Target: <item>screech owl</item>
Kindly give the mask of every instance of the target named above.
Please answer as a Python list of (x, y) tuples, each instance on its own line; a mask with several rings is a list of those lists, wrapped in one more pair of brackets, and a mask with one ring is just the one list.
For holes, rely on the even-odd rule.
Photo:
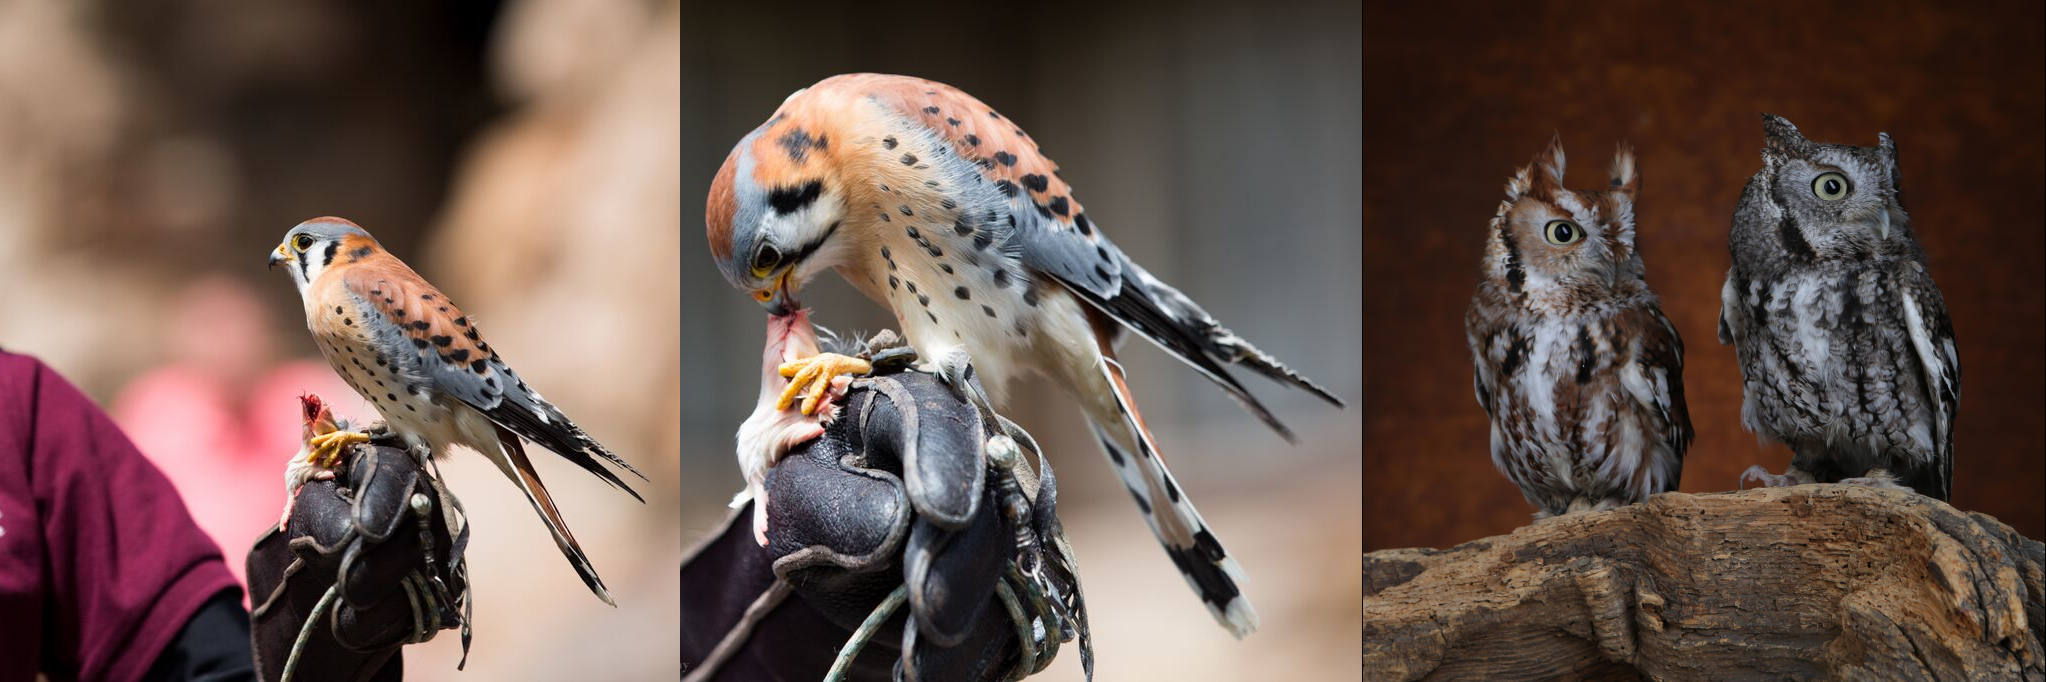
[(1678, 487), (1684, 453), (1693, 439), (1682, 386), (1682, 341), (1647, 285), (1636, 241), (1634, 202), (1641, 184), (1632, 150), (1620, 146), (1611, 167), (1609, 191), (1564, 190), (1565, 155), (1558, 138), (1507, 184), (1507, 194), (1490, 226), (1480, 282), (1466, 317), (1467, 341), (1474, 358), (1476, 397), (1490, 417), (1493, 464), (1519, 487), (1539, 518), (1626, 505)]
[(1763, 167), (1747, 183), (1736, 209), (1730, 237), (1732, 264), (1723, 288), (1718, 333), (1720, 344), (1734, 344), (1743, 378), (1742, 422), (1750, 431), (1788, 445), (1796, 453), (1785, 476), (1772, 476), (1757, 465), (1742, 476), (1772, 485), (1821, 482), (1843, 482), (1909, 488), (1932, 498), (1948, 500), (1952, 475), (1952, 434), (1960, 388), (1960, 367), (1950, 320), (1899, 194), (1895, 145), (1886, 133), (1874, 148), (1811, 142), (1788, 120), (1764, 113)]

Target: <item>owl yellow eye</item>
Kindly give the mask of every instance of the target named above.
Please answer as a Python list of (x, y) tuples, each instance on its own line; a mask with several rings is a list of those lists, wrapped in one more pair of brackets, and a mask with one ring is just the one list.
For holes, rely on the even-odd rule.
[(781, 258), (779, 251), (770, 245), (763, 245), (753, 258), (752, 270), (755, 277), (764, 277), (778, 265)]
[(1813, 189), (1815, 196), (1826, 201), (1837, 201), (1845, 198), (1850, 188), (1849, 182), (1842, 174), (1835, 172), (1828, 172), (1820, 175), (1813, 181)]
[(294, 250), (301, 253), (305, 252), (311, 247), (315, 240), (309, 235), (301, 234), (294, 238), (292, 244)]
[(1546, 224), (1544, 228), (1544, 236), (1549, 243), (1556, 245), (1567, 245), (1579, 241), (1582, 237), (1582, 229), (1572, 222), (1565, 220), (1554, 220)]

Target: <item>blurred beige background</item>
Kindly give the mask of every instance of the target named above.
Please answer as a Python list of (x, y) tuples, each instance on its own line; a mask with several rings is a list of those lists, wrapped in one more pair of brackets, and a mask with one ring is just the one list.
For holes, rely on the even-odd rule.
[[(1047, 446), (1060, 476), (1062, 518), (1078, 554), (1103, 679), (1354, 679), (1360, 644), (1360, 493), (1361, 277), (1362, 17), (1354, 2), (1289, 0), (1257, 3), (1192, 2), (1146, 8), (1112, 3), (953, 4), (938, 12), (893, 17), (863, 3), (721, 3), (688, 12), (684, 20), (682, 178), (686, 234), (682, 244), (683, 359), (692, 380), (683, 394), (684, 536), (692, 543), (719, 520), (740, 479), (731, 454), (732, 434), (753, 403), (765, 319), (760, 307), (717, 275), (702, 233), (703, 200), (712, 176), (736, 141), (767, 118), (789, 93), (836, 73), (874, 70), (932, 78), (970, 92), (1019, 124), (1056, 160), (1095, 219), (1131, 257), (1202, 304), (1226, 325), (1351, 401), (1345, 412), (1253, 376), (1243, 380), (1301, 435), (1290, 447), (1182, 363), (1134, 339), (1123, 354), (1142, 409), (1183, 486), (1249, 575), (1248, 593), (1262, 616), (1263, 630), (1240, 643), (1215, 624), (1158, 547), (1087, 433), (1082, 416), (1042, 381), (1020, 386), (1007, 412)], [(826, 327), (872, 331), (894, 324), (883, 311), (833, 275), (807, 286), (803, 299)], [(1078, 656), (1069, 647), (1045, 679), (1079, 679)]]
[(318, 362), (289, 279), (263, 269), (264, 258), (294, 223), (328, 213), (354, 219), (466, 309), (510, 362), (581, 425), (650, 475), (644, 507), (556, 458), (535, 457), (564, 514), (621, 605), (614, 611), (585, 591), (526, 502), (481, 457), (460, 453), (443, 466), (476, 525), (470, 551), (477, 623), (467, 672), (455, 672), (460, 639), (452, 633), (407, 651), (411, 680), (670, 679), (678, 661), (675, 574), (681, 549), (677, 414), (681, 406), (677, 252), (701, 242), (698, 213), (679, 210), (681, 3), (673, 2), (546, 0), (434, 3), (285, 0), (255, 3), (20, 0), (0, 3), (0, 346), (42, 357), (106, 406), (173, 478), (235, 564), (282, 504), (281, 471), (297, 433), (291, 395), (314, 389), (356, 418), (374, 415)]

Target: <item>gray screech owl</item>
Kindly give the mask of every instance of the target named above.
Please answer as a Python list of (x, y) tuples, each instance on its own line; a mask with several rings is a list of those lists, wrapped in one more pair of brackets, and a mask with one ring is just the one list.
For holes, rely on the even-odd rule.
[(1785, 476), (1773, 476), (1757, 465), (1742, 475), (1768, 485), (1841, 482), (1909, 489), (1943, 501), (1949, 498), (1952, 475), (1952, 434), (1960, 388), (1960, 369), (1951, 325), (1941, 294), (1926, 269), (1926, 258), (1900, 202), (1895, 146), (1886, 133), (1875, 148), (1811, 142), (1784, 118), (1764, 114), (1764, 167), (1749, 180), (1736, 210), (1730, 237), (1732, 264), (1723, 288), (1717, 338), (1735, 346), (1743, 378), (1742, 422), (1748, 430), (1786, 444), (1796, 453)]
[(1609, 190), (1568, 190), (1562, 186), (1566, 158), (1558, 139), (1513, 177), (1489, 230), (1481, 280), (1466, 315), (1467, 341), (1473, 355), (1475, 394), (1490, 418), (1492, 461), (1539, 511), (1537, 518), (1623, 506), (1678, 487), (1684, 453), (1693, 439), (1682, 384), (1682, 342), (1643, 278), (1644, 265), (1636, 246), (1634, 203), (1641, 184), (1632, 151), (1621, 146), (1612, 162)]

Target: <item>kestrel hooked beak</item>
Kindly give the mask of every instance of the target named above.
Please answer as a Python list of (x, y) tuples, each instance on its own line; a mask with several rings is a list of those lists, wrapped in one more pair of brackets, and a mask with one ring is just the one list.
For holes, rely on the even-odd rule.
[(795, 284), (791, 281), (795, 267), (793, 263), (780, 275), (771, 280), (767, 287), (753, 291), (752, 296), (770, 315), (779, 317), (788, 315), (801, 308), (800, 302), (795, 298)]

